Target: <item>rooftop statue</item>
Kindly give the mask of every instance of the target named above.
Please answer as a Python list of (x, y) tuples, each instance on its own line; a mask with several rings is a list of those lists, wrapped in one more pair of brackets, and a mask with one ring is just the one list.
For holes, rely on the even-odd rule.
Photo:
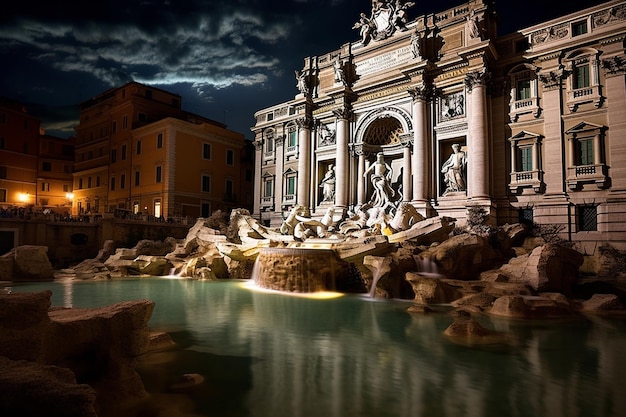
[(389, 0), (372, 0), (372, 4), (371, 13), (369, 17), (364, 13), (361, 13), (358, 21), (354, 24), (353, 29), (360, 29), (361, 42), (364, 46), (368, 44), (371, 39), (378, 40), (382, 40), (387, 38), (393, 34), (396, 30), (406, 30), (406, 23), (408, 22), (407, 9), (415, 5), (415, 2), (400, 0), (393, 1)]

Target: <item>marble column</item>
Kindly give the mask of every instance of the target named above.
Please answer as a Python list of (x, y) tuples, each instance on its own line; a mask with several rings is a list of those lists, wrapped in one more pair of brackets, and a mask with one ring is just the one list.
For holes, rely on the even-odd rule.
[(403, 195), (403, 201), (407, 202), (412, 200), (412, 195), (411, 169), (412, 162), (411, 153), (411, 143), (404, 144), (403, 153), (403, 169), (402, 173)]
[(311, 134), (312, 120), (306, 116), (297, 120), (298, 128), (298, 173), (297, 196), (297, 204), (310, 208), (310, 194), (311, 172), (310, 154), (311, 152)]
[(275, 212), (279, 212), (282, 211), (282, 205), (284, 201), (284, 197), (285, 191), (283, 186), (284, 174), (284, 136), (280, 135), (275, 138), (275, 161), (276, 165), (275, 178)]
[[(573, 162), (573, 150), (565, 149), (563, 125), (561, 116), (563, 113), (562, 86), (562, 81), (565, 74), (561, 67), (555, 70), (539, 73), (538, 76), (543, 85), (543, 93), (542, 100), (544, 124), (544, 139), (543, 144), (544, 154), (544, 163), (543, 167), (544, 175), (544, 181), (546, 188), (546, 195), (561, 196), (565, 196), (565, 173), (563, 167)], [(568, 153), (566, 161), (563, 161), (564, 153)]]
[(361, 144), (354, 150), (358, 156), (357, 181), (357, 204), (361, 205), (365, 204), (366, 194), (366, 182), (364, 178), (365, 169), (365, 158)]
[(467, 194), (468, 198), (484, 199), (489, 198), (490, 180), (490, 162), (489, 151), (487, 111), (487, 82), (489, 78), (489, 73), (485, 71), (468, 73), (465, 81), (469, 97), (469, 113), (467, 147), (468, 158), (467, 167)]
[(255, 181), (257, 181), (257, 186), (254, 187), (254, 201), (253, 214), (260, 214), (261, 196), (261, 191), (263, 188), (263, 184), (262, 171), (261, 166), (263, 158), (263, 144), (262, 140), (258, 140), (253, 143), (255, 147)]
[(348, 205), (348, 192), (349, 170), (349, 151), (348, 147), (349, 137), (349, 125), (350, 111), (346, 109), (342, 109), (334, 112), (337, 119), (336, 144), (336, 177), (335, 200), (335, 205), (345, 209)]
[(412, 114), (414, 130), (412, 164), (412, 201), (419, 202), (426, 202), (428, 199), (428, 187), (429, 171), (427, 117), (427, 88), (420, 86), (408, 91), (413, 98)]

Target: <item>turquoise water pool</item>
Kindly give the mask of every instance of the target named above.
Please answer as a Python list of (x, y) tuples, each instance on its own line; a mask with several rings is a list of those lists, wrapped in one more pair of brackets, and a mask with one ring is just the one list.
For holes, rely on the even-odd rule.
[(626, 397), (622, 388), (626, 375), (626, 322), (622, 319), (587, 318), (563, 321), (528, 322), (481, 317), (481, 322), (489, 328), (510, 333), (513, 341), (505, 346), (469, 347), (453, 343), (442, 334), (454, 318), (444, 314), (412, 315), (406, 312), (409, 302), (373, 300), (356, 294), (332, 298), (309, 298), (252, 290), (247, 282), (235, 281), (210, 282), (159, 278), (144, 278), (98, 282), (37, 283), (12, 286), (13, 292), (52, 290), (53, 305), (72, 307), (95, 307), (133, 299), (152, 299), (157, 305), (149, 324), (152, 330), (166, 330), (182, 348), (157, 365), (139, 367), (147, 389), (153, 393), (168, 392), (174, 379), (183, 373), (198, 373), (205, 377), (204, 383), (183, 395), (192, 403), (194, 415), (206, 416), (297, 417), (441, 417), (445, 416), (508, 417), (514, 416), (587, 417), (626, 417)]

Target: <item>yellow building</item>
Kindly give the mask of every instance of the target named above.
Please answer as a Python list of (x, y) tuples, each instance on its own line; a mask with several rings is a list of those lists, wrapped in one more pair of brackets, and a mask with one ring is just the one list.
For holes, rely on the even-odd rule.
[(227, 211), (236, 207), (245, 207), (243, 182), (240, 173), (246, 169), (242, 165), (242, 154), (245, 144), (243, 135), (229, 130), (223, 124), (181, 110), (181, 96), (155, 88), (132, 82), (121, 87), (110, 90), (81, 105), (80, 125), (76, 127), (77, 143), (74, 179), (74, 214), (114, 212), (160, 217), (185, 216), (208, 216), (215, 210)]

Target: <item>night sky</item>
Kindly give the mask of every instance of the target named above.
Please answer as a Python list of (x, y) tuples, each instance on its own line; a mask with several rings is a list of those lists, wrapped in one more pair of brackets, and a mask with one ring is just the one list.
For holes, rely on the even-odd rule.
[[(78, 119), (78, 104), (112, 87), (118, 87), (132, 80), (179, 94), (185, 110), (222, 122), (252, 140), (250, 128), (254, 123), (253, 114), (258, 110), (293, 98), (297, 93), (294, 70), (302, 68), (304, 57), (323, 54), (339, 48), (343, 43), (359, 40), (359, 32), (351, 28), (361, 12), (370, 13), (371, 0), (112, 0), (95, 2), (84, 0), (47, 1), (15, 0), (3, 5), (0, 17), (0, 95), (25, 103), (29, 112), (42, 119), (42, 125), (49, 134), (64, 137), (72, 135)], [(500, 20), (499, 33), (504, 34), (603, 2), (595, 0), (569, 0), (565, 2), (540, 0), (509, 0), (495, 2)], [(409, 9), (410, 20), (422, 14), (440, 12), (465, 2), (461, 0), (416, 1), (416, 5)]]

